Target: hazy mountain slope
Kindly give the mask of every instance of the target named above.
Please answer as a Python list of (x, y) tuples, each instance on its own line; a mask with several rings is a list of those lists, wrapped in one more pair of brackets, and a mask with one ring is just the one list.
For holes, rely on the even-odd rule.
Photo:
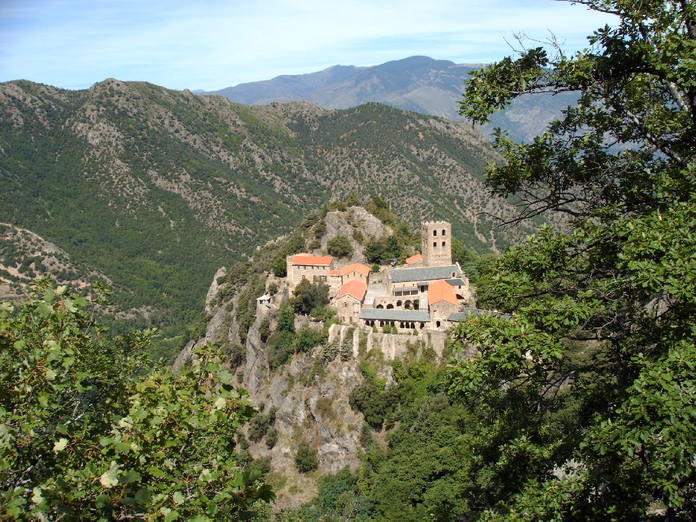
[[(265, 81), (246, 83), (212, 92), (239, 103), (262, 105), (273, 102), (310, 101), (328, 108), (347, 108), (370, 102), (385, 103), (399, 108), (456, 120), (462, 120), (458, 113), (458, 104), (470, 72), (480, 68), (482, 64), (459, 64), (446, 60), (436, 60), (421, 55), (370, 67), (336, 66), (318, 72), (301, 75), (284, 75)], [(569, 104), (573, 104), (576, 98), (572, 93), (555, 96), (544, 94), (525, 97), (515, 101), (510, 108), (492, 117), (492, 124), (483, 130), (488, 130), (493, 126), (499, 126), (509, 131), (512, 136), (521, 140), (527, 140), (536, 135)]]
[(127, 83), (109, 79), (83, 91), (69, 91), (23, 81), (0, 84), (0, 220), (33, 231), (68, 252), (74, 262), (86, 264), (114, 281), (117, 303), (124, 309), (147, 307), (149, 320), (157, 324), (179, 324), (200, 307), (208, 282), (218, 266), (233, 264), (266, 240), (291, 229), (310, 210), (353, 189), (364, 199), (379, 192), (408, 221), (439, 217), (451, 219), (460, 236), (481, 251), (514, 240), (529, 229), (505, 231), (492, 235), (491, 222), (479, 215), (483, 212), (508, 215), (512, 209), (505, 201), (489, 199), (481, 182), (483, 165), (496, 157), (482, 136), (465, 123), (455, 123), (374, 104), (341, 111), (328, 111), (307, 103), (253, 107), (234, 104), (219, 96), (196, 96), (143, 83)]

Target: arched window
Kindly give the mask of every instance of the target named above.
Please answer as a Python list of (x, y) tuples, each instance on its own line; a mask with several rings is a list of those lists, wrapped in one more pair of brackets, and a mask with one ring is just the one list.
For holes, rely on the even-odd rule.
[(440, 321), (436, 321), (436, 327), (440, 328), (439, 327), (441, 326), (441, 322)]
[(389, 303), (391, 304), (387, 304), (386, 309), (392, 309), (394, 308), (393, 304)]
[(446, 244), (446, 242), (444, 241), (442, 241), (442, 247), (444, 248)]
[(433, 236), (437, 236), (437, 230), (433, 230)]
[(399, 300), (396, 302), (396, 306), (399, 307), (403, 306), (402, 305), (402, 301), (400, 300)]
[(446, 235), (446, 231), (447, 230), (443, 229), (441, 235), (444, 236)]

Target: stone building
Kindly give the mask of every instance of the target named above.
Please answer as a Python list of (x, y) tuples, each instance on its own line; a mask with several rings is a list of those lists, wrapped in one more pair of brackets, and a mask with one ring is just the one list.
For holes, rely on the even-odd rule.
[(333, 270), (330, 273), (329, 285), (339, 287), (348, 282), (355, 280), (364, 282), (367, 286), (371, 270), (369, 266), (361, 263), (353, 263), (342, 268)]
[(337, 317), (339, 322), (347, 324), (358, 324), (361, 310), (367, 290), (367, 285), (364, 281), (356, 280), (351, 280), (341, 286), (334, 301), (337, 311)]
[(288, 256), (286, 260), (287, 279), (291, 293), (301, 281), (306, 279), (312, 282), (324, 282), (328, 284), (330, 275), (334, 265), (334, 260), (332, 256), (317, 256), (305, 253)]

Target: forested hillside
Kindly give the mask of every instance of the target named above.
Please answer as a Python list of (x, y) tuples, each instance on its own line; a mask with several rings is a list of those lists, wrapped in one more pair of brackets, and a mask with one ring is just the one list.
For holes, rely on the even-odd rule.
[(197, 314), (209, 279), (218, 267), (245, 258), (256, 246), (291, 229), (311, 209), (317, 208), (333, 196), (342, 197), (353, 191), (361, 202), (378, 193), (399, 215), (415, 224), (424, 217), (450, 219), (461, 238), (478, 251), (502, 247), (528, 232), (530, 228), (494, 231), (488, 213), (508, 217), (512, 207), (502, 199), (490, 198), (482, 184), (484, 164), (497, 158), (482, 136), (467, 125), (370, 104), (343, 111), (328, 111), (307, 103), (253, 107), (234, 104), (221, 97), (173, 91), (145, 83), (128, 83), (110, 79), (82, 91), (69, 91), (23, 81), (0, 84), (0, 221), (28, 229), (67, 252), (72, 260), (102, 273), (113, 282), (115, 304), (141, 318), (140, 324), (172, 325)]

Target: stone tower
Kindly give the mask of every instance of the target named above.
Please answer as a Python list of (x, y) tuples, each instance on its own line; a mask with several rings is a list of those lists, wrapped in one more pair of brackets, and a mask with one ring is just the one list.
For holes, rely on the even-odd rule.
[(451, 224), (443, 221), (422, 222), (421, 231), (422, 250), (423, 260), (423, 266), (443, 266), (452, 265), (451, 243), (452, 239)]

